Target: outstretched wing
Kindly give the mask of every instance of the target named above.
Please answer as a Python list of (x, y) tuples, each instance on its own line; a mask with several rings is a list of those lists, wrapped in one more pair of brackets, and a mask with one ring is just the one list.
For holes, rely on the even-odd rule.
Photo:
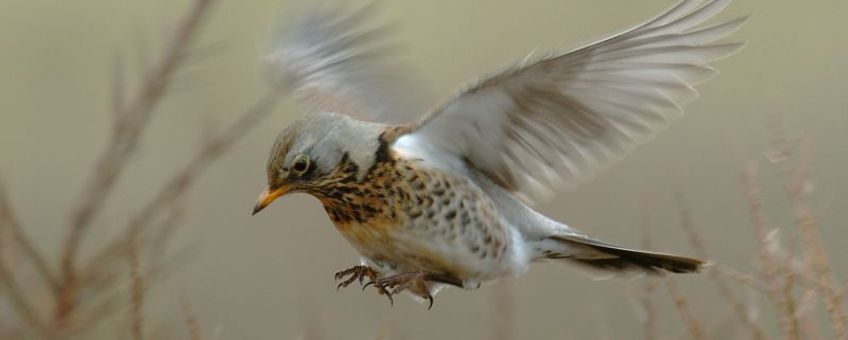
[(744, 43), (719, 43), (715, 42), (732, 33), (746, 21), (745, 17), (702, 28), (696, 27), (723, 10), (731, 0), (684, 0), (657, 17), (628, 30), (568, 52), (551, 55), (531, 63), (524, 63), (481, 82), (464, 91), (422, 120), (417, 128), (408, 136), (423, 140), (445, 157), (458, 158), (529, 203), (549, 196), (556, 189), (567, 189), (591, 177), (599, 170), (656, 134), (683, 113), (680, 106), (698, 95), (693, 87), (718, 73), (708, 63), (727, 56), (741, 48)]
[(332, 8), (313, 8), (310, 12), (300, 13), (280, 29), (275, 41), (275, 50), (264, 59), (270, 64), (276, 81), (281, 82), (309, 112), (334, 112), (348, 115), (358, 119), (391, 123), (408, 122), (412, 116), (425, 110), (420, 82), (402, 76), (396, 49), (384, 40), (390, 31), (389, 26), (367, 27), (366, 22), (373, 13), (373, 4), (354, 10), (343, 6)]

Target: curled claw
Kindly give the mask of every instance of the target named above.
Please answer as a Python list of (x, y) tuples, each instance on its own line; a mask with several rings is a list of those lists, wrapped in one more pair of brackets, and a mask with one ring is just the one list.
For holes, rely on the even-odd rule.
[(379, 279), (374, 284), (381, 290), (381, 294), (385, 293), (389, 298), (403, 291), (407, 291), (429, 302), (428, 307), (428, 311), (432, 308), (434, 301), (427, 282), (437, 282), (462, 287), (463, 285), (462, 281), (451, 276), (442, 274), (436, 274), (421, 272), (407, 272)]
[[(404, 291), (408, 291), (416, 296), (427, 300), (429, 311), (434, 303), (434, 299), (430, 292), (430, 288), (427, 282), (435, 282), (452, 285), (462, 288), (464, 282), (449, 275), (443, 274), (428, 273), (419, 271), (402, 273), (382, 278), (379, 277), (377, 272), (369, 267), (359, 265), (335, 273), (334, 277), (336, 281), (340, 281), (337, 286), (337, 291), (345, 287), (358, 280), (362, 286), (363, 291), (368, 287), (373, 285), (377, 290), (379, 295), (385, 295), (389, 300), (391, 306), (394, 303), (393, 296)], [(367, 277), (368, 281), (364, 281)]]
[(365, 266), (356, 266), (340, 271), (339, 271), (334, 274), (335, 281), (344, 280), (337, 285), (337, 291), (342, 288), (345, 287), (358, 280), (361, 285), (364, 281), (364, 278), (368, 278), (369, 280), (374, 281), (377, 279), (377, 274), (374, 270), (369, 267)]
[[(390, 306), (393, 306), (393, 298), (391, 294), (385, 294), (390, 301)], [(381, 295), (384, 293), (380, 293)]]

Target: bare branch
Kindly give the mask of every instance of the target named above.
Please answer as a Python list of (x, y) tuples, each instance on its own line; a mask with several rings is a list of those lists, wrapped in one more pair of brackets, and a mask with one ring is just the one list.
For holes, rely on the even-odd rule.
[(146, 128), (154, 110), (171, 82), (171, 75), (180, 67), (185, 56), (184, 52), (190, 45), (213, 0), (195, 0), (178, 25), (158, 62), (145, 75), (139, 89), (123, 108), (124, 112), (120, 114), (121, 120), (97, 162), (79, 200), (80, 204), (74, 212), (61, 260), (62, 284), (57, 294), (59, 299), (56, 307), (55, 316), (57, 324), (60, 328), (76, 304), (76, 281), (74, 267), (80, 243), (93, 218), (100, 209), (126, 165), (128, 159), (133, 152), (142, 133)]
[[(644, 281), (643, 293), (641, 299), (641, 304), (644, 314), (643, 320), (639, 320), (643, 323), (644, 329), (644, 336), (646, 340), (657, 339), (657, 317), (656, 308), (653, 302), (653, 296), (656, 290), (657, 284), (656, 280), (647, 277)], [(650, 224), (646, 215), (642, 222), (642, 247), (646, 250), (652, 250), (652, 240), (649, 226)], [(644, 211), (648, 211), (646, 208)]]
[[(744, 304), (737, 298), (721, 277), (715, 266), (708, 269), (708, 275), (716, 288), (723, 299), (729, 303), (736, 315), (750, 331), (753, 339), (761, 340), (765, 338), (764, 332), (758, 324), (751, 317), (747, 311)], [(686, 203), (685, 199), (677, 186), (674, 186), (676, 199), (678, 203), (681, 224), (687, 232), (689, 238), (689, 242), (695, 250), (697, 255), (706, 260), (708, 257), (702, 238), (696, 227), (689, 207)]]
[(0, 255), (0, 288), (0, 292), (5, 292), (16, 311), (33, 331), (44, 336), (47, 334), (45, 323), (41, 318), (36, 310), (27, 298), (22, 288), (15, 281), (12, 273), (6, 265), (1, 252)]
[(744, 273), (738, 271), (725, 266), (719, 265), (714, 266), (716, 272), (742, 284), (757, 291), (762, 292), (769, 293), (769, 288), (767, 284), (762, 282), (756, 277), (752, 275)]
[(688, 306), (688, 302), (678, 289), (675, 281), (669, 276), (665, 275), (664, 280), (668, 291), (673, 299), (676, 310), (686, 325), (689, 332), (692, 337), (697, 340), (706, 340), (707, 337), (703, 330), (703, 328), (694, 316)]
[(57, 280), (54, 276), (44, 256), (36, 249), (34, 243), (26, 235), (20, 223), (14, 215), (11, 205), (6, 194), (5, 188), (1, 180), (0, 183), (0, 231), (5, 226), (11, 234), (12, 239), (21, 249), (28, 260), (32, 261), (38, 274), (45, 282), (48, 286), (54, 289), (58, 286)]
[(796, 161), (792, 162), (793, 150), (783, 119), (775, 116), (771, 123), (772, 147), (781, 157), (775, 158), (773, 162), (784, 177), (784, 188), (792, 201), (792, 215), (801, 233), (807, 258), (821, 287), (819, 294), (838, 338), (843, 339), (848, 339), (848, 319), (843, 308), (843, 304), (836, 291), (834, 279), (830, 270), (830, 263), (819, 234), (817, 222), (810, 207), (808, 198), (812, 184), (810, 173), (811, 165), (809, 143), (805, 139), (801, 140)]
[(164, 185), (157, 195), (151, 200), (131, 222), (128, 231), (128, 238), (136, 235), (152, 221), (156, 214), (161, 211), (171, 202), (187, 190), (207, 167), (249, 132), (254, 126), (271, 112), (279, 97), (277, 91), (271, 91), (257, 102), (236, 121), (204, 145), (194, 158), (168, 182)]
[(130, 313), (131, 317), (131, 333), (134, 340), (143, 340), (143, 309), (145, 297), (145, 282), (140, 269), (139, 249), (136, 243), (132, 242), (129, 251), (128, 261), (129, 261), (131, 297), (130, 301), (131, 305)]
[[(140, 237), (141, 232), (148, 228), (161, 212), (168, 211), (167, 207), (180, 199), (200, 177), (201, 173), (238, 141), (242, 138), (265, 117), (270, 114), (279, 97), (278, 92), (274, 88), (241, 115), (239, 119), (227, 127), (203, 145), (198, 153), (162, 187), (158, 193), (133, 217), (121, 238), (113, 242), (94, 257), (96, 259), (120, 252), (127, 247), (127, 242)], [(167, 221), (175, 222), (178, 214), (168, 218), (162, 223), (162, 228), (170, 228), (176, 225)], [(168, 235), (167, 231), (163, 229), (159, 232)]]
[(744, 180), (746, 187), (746, 194), (749, 205), (751, 218), (757, 233), (760, 245), (759, 256), (762, 267), (762, 275), (766, 281), (770, 299), (780, 313), (781, 326), (788, 339), (800, 339), (798, 320), (795, 317), (795, 303), (791, 294), (784, 294), (788, 291), (784, 287), (789, 283), (778, 275), (782, 270), (780, 266), (781, 261), (772, 248), (778, 241), (772, 238), (776, 237), (771, 233), (762, 210), (762, 201), (758, 175), (759, 167), (757, 161), (751, 161), (745, 173)]

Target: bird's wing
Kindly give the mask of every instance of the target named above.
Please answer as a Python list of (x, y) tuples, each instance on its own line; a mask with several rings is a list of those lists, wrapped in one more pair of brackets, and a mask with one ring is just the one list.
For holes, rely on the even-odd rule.
[(623, 32), (567, 52), (551, 55), (534, 62), (525, 62), (509, 70), (479, 82), (465, 90), (422, 119), (408, 136), (427, 141), (428, 147), (444, 157), (460, 159), (529, 203), (545, 198), (558, 189), (567, 189), (591, 177), (599, 170), (656, 134), (683, 113), (680, 105), (697, 97), (695, 86), (718, 73), (708, 63), (729, 55), (741, 48), (744, 43), (719, 43), (715, 42), (732, 33), (746, 21), (744, 17), (702, 28), (698, 26), (724, 9), (731, 0), (684, 0), (660, 15)]
[(424, 110), (421, 81), (400, 75), (402, 68), (396, 54), (398, 48), (387, 43), (386, 37), (390, 31), (390, 26), (367, 27), (365, 22), (373, 13), (373, 4), (357, 9), (353, 9), (342, 6), (331, 8), (314, 8), (286, 21), (275, 38), (274, 49), (265, 59), (271, 67), (274, 78), (296, 97), (309, 112), (333, 112), (348, 115), (357, 119), (390, 123), (409, 122), (414, 115)]

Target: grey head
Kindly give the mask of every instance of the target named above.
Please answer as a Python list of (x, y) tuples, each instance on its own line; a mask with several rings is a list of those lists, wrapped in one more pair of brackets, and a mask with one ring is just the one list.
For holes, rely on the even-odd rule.
[(380, 144), (380, 134), (385, 130), (386, 125), (353, 119), (345, 115), (328, 112), (310, 114), (286, 127), (277, 137), (270, 153), (266, 167), (268, 186), (260, 196), (254, 209), (254, 214), (261, 210), (278, 197), (290, 192), (303, 192), (310, 193), (310, 189), (327, 179), (326, 177), (336, 172), (344, 163), (356, 165), (356, 175), (360, 178), (373, 163)]

